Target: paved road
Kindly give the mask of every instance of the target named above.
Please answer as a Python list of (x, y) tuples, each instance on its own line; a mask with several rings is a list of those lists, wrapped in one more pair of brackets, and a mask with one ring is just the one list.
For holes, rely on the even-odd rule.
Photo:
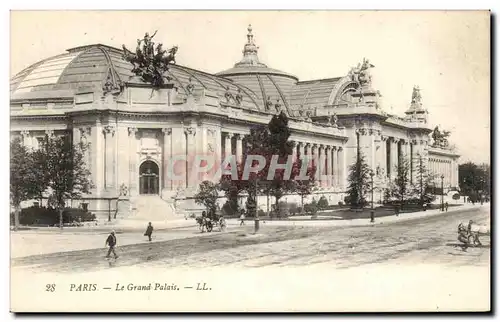
[[(432, 263), (446, 266), (469, 265), (488, 266), (490, 259), (490, 237), (485, 237), (481, 240), (485, 246), (481, 248), (471, 248), (465, 252), (456, 246), (456, 229), (459, 222), (472, 219), (479, 223), (489, 224), (490, 207), (486, 205), (479, 209), (467, 209), (457, 212), (402, 222), (362, 227), (263, 227), (258, 235), (251, 235), (251, 224), (242, 230), (166, 241), (124, 246), (118, 249), (120, 257), (112, 266), (187, 267), (199, 267), (228, 266), (249, 267), (311, 265), (316, 263), (329, 264), (336, 268), (346, 268), (381, 262), (414, 263)], [(25, 257), (12, 260), (12, 267), (32, 269), (39, 272), (45, 271), (65, 273), (96, 271), (111, 266), (104, 258), (105, 248), (100, 252), (96, 249)]]

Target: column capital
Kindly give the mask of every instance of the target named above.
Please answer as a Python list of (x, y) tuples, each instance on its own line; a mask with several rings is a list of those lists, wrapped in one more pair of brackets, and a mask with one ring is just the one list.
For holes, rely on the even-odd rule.
[(138, 131), (139, 130), (135, 127), (128, 127), (128, 132), (130, 136), (131, 136), (135, 135)]
[(208, 128), (207, 130), (207, 134), (211, 136), (215, 136), (216, 130), (211, 128)]
[(189, 136), (195, 136), (196, 134), (196, 129), (193, 127), (186, 127), (188, 128), (184, 128), (184, 133)]
[(384, 135), (381, 135), (381, 140), (383, 141), (387, 141), (389, 137)]
[(165, 136), (171, 135), (172, 131), (172, 128), (162, 128), (162, 131)]
[(343, 147), (339, 147), (341, 146), (337, 147), (336, 146), (337, 151), (342, 152), (343, 151)]
[(81, 137), (85, 137), (90, 136), (91, 132), (91, 127), (82, 127), (78, 129), (80, 133)]
[(19, 133), (24, 137), (30, 136), (29, 135), (30, 132), (27, 130), (23, 130)]
[(238, 133), (234, 133), (233, 135), (236, 139), (237, 140), (242, 140), (244, 136), (243, 134)]
[(399, 138), (398, 138), (392, 137), (393, 144), (394, 143), (398, 143), (402, 140)]
[[(45, 130), (45, 134), (49, 137), (55, 136), (54, 135), (54, 130)], [(28, 131), (25, 132), (29, 133)]]
[(231, 139), (233, 137), (233, 133), (227, 132), (222, 132), (223, 136), (227, 139)]
[(104, 125), (103, 131), (105, 134), (109, 134), (114, 135), (116, 129), (114, 125), (106, 125), (105, 127)]

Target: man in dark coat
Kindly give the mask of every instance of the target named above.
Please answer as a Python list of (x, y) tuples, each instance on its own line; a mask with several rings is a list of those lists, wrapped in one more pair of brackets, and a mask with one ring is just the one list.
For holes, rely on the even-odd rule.
[(153, 241), (152, 240), (153, 227), (150, 221), (147, 227), (147, 229), (144, 235), (144, 236), (148, 236), (149, 241)]
[(110, 258), (110, 255), (112, 252), (115, 258), (115, 259), (119, 257), (118, 256), (115, 251), (115, 247), (117, 242), (115, 234), (115, 231), (112, 231), (108, 237), (106, 241), (105, 245), (109, 246), (109, 248), (106, 258)]

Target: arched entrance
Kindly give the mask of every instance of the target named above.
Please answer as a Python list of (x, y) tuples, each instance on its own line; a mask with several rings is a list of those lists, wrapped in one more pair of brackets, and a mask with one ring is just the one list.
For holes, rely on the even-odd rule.
[(141, 164), (139, 171), (140, 176), (139, 180), (140, 184), (140, 189), (139, 194), (159, 194), (159, 167), (155, 162), (151, 161), (146, 161)]

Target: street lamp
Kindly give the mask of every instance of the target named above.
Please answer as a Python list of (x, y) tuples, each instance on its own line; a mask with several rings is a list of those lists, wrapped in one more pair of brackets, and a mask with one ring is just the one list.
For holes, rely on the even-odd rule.
[(375, 222), (374, 215), (374, 181), (373, 176), (374, 178), (374, 173), (371, 169), (369, 174), (371, 178), (371, 203), (370, 218), (370, 222), (373, 223)]
[(444, 211), (444, 185), (443, 183), (444, 179), (444, 175), (441, 175), (441, 211)]
[(256, 176), (255, 183), (255, 210), (254, 223), (254, 227), (255, 233), (257, 233), (259, 229), (260, 223), (258, 213), (258, 179)]
[(462, 192), (464, 199), (464, 205), (466, 202), (466, 197), (465, 188), (466, 180), (464, 177), (463, 182), (462, 188)]

